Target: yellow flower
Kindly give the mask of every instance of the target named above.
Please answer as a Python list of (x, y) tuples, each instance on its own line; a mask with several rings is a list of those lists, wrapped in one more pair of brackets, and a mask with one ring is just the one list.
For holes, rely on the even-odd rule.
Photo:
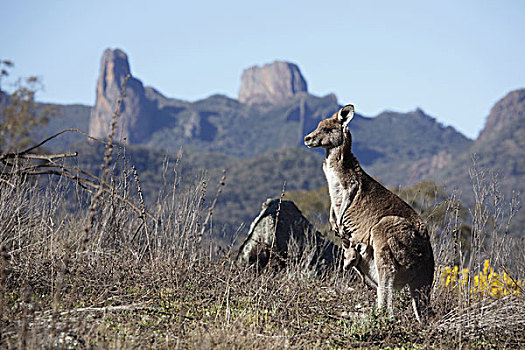
[(482, 270), (475, 274), (471, 274), (467, 268), (461, 268), (457, 266), (452, 267), (446, 266), (440, 269), (440, 278), (442, 285), (450, 291), (454, 291), (460, 288), (467, 288), (469, 294), (482, 296), (487, 295), (494, 297), (502, 297), (512, 294), (519, 295), (521, 289), (525, 284), (522, 280), (515, 281), (505, 272), (500, 273), (495, 272), (493, 267), (490, 266), (490, 262), (488, 259), (484, 261)]
[(490, 266), (490, 263), (488, 259), (487, 258), (484, 262), (483, 273), (486, 274), (487, 274)]

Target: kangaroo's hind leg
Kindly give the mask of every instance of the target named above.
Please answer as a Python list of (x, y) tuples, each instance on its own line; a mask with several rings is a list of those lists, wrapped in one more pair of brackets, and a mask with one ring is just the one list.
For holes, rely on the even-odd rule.
[(430, 294), (431, 290), (430, 285), (424, 285), (416, 288), (412, 286), (409, 286), (410, 295), (411, 295), (413, 309), (417, 320), (420, 323), (426, 323), (430, 312)]

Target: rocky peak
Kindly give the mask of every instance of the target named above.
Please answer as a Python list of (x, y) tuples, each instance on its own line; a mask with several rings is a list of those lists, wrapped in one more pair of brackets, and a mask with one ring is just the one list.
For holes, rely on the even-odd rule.
[(493, 106), (483, 129), (478, 137), (477, 141), (485, 140), (496, 134), (505, 127), (519, 118), (525, 116), (525, 89), (519, 89), (510, 92)]
[(239, 92), (239, 101), (243, 103), (253, 104), (254, 103), (270, 103), (275, 104), (286, 100), (297, 94), (307, 92), (307, 84), (297, 65), (279, 60), (261, 67), (254, 66), (243, 71), (241, 79), (241, 86)]
[(151, 102), (146, 98), (144, 88), (141, 81), (131, 76), (129, 64), (127, 55), (120, 49), (106, 49), (102, 56), (98, 80), (96, 90), (96, 102), (91, 114), (89, 128), (89, 135), (99, 138), (106, 138), (110, 132), (111, 121), (117, 105), (117, 101), (121, 95), (122, 85), (126, 80), (126, 76), (130, 75), (126, 85), (125, 97), (123, 98), (120, 110), (120, 116), (117, 122), (115, 139), (122, 142), (125, 138), (129, 142), (133, 143), (142, 141), (150, 134), (151, 124), (150, 116)]
[(127, 75), (131, 74), (129, 66), (128, 57), (122, 50), (118, 49), (112, 50), (106, 49), (103, 54), (101, 62), (101, 69), (104, 69), (105, 77), (105, 81), (120, 81), (120, 83), (123, 83)]

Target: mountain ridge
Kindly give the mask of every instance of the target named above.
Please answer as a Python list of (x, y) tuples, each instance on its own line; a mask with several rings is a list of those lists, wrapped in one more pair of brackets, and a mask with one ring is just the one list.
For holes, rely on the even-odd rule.
[[(143, 138), (130, 138), (132, 130), (128, 130), (128, 143), (175, 151), (181, 147), (207, 152), (218, 152), (248, 158), (276, 149), (286, 147), (303, 147), (303, 136), (317, 126), (318, 122), (336, 112), (341, 107), (334, 93), (320, 97), (309, 94), (306, 82), (297, 65), (282, 60), (261, 66), (253, 66), (243, 71), (238, 100), (222, 95), (214, 95), (192, 102), (169, 98), (152, 87), (143, 86), (141, 81), (132, 76), (129, 81), (138, 81), (141, 85), (128, 87), (126, 93), (132, 96), (143, 96), (148, 100), (143, 108), (127, 95), (123, 101), (127, 114), (120, 119), (130, 118), (128, 125), (142, 125)], [(441, 157), (439, 161), (428, 161), (425, 172), (406, 173), (406, 162), (420, 161), (424, 158), (436, 157), (442, 150), (437, 150), (438, 142), (446, 145), (441, 147), (447, 154), (453, 155), (452, 148), (466, 148), (471, 141), (451, 127), (445, 127), (419, 109), (406, 113), (386, 111), (373, 118), (357, 116), (352, 123), (356, 153), (364, 165), (369, 166), (372, 172), (389, 184), (407, 184), (406, 177), (412, 182), (434, 169), (434, 165), (442, 166), (451, 156)], [(114, 88), (108, 93), (101, 88), (101, 81), (114, 87), (119, 82), (107, 82), (106, 67), (124, 66), (119, 70), (130, 75), (129, 64), (118, 61), (128, 57), (119, 49), (112, 51), (107, 49), (103, 54), (97, 88), (97, 100), (90, 121), (91, 125), (102, 124), (93, 122), (98, 118), (108, 125), (112, 114), (106, 107), (103, 117), (97, 102), (116, 101), (118, 97)], [(90, 129), (90, 134), (102, 137), (108, 130), (94, 130)], [(382, 170), (394, 166), (397, 174), (390, 174)], [(394, 132), (396, 137), (384, 137), (385, 132)], [(429, 142), (429, 135), (421, 136), (421, 130), (432, 135)], [(140, 113), (144, 110), (149, 111), (147, 117)], [(111, 58), (115, 58), (115, 63), (111, 63)], [(143, 130), (150, 130), (146, 135)]]
[[(319, 121), (331, 115), (341, 107), (334, 94), (318, 97), (308, 93), (306, 83), (303, 90), (295, 93), (288, 83), (286, 99), (242, 102), (237, 99), (217, 94), (192, 102), (167, 97), (153, 87), (145, 85), (138, 78), (130, 77), (141, 84), (128, 86), (127, 94), (136, 100), (142, 98), (147, 100), (147, 107), (136, 110), (137, 104), (124, 98), (124, 118), (146, 117), (141, 132), (149, 131), (141, 137), (132, 137), (132, 128), (128, 130), (128, 137), (116, 140), (129, 145), (176, 154), (182, 147), (192, 154), (203, 154), (199, 164), (212, 164), (217, 169), (221, 167), (212, 157), (225, 160), (224, 167), (238, 173), (235, 177), (237, 183), (255, 178), (263, 185), (256, 196), (245, 194), (244, 206), (258, 208), (264, 196), (275, 196), (285, 180), (291, 189), (310, 189), (325, 182), (321, 172), (322, 152), (309, 150), (313, 157), (306, 157), (307, 152), (291, 150), (304, 148), (302, 138), (317, 126)], [(354, 142), (353, 150), (365, 170), (389, 187), (410, 186), (424, 179), (432, 179), (451, 188), (462, 188), (468, 202), (472, 204), (471, 186), (467, 177), (472, 153), (482, 153), (482, 166), (506, 169), (502, 188), (507, 196), (513, 188), (523, 191), (521, 183), (523, 159), (519, 152), (525, 136), (521, 134), (520, 119), (514, 116), (524, 111), (523, 96), (525, 89), (508, 92), (505, 99), (498, 101), (488, 117), (484, 132), (475, 140), (471, 140), (450, 126), (445, 126), (419, 108), (405, 113), (386, 110), (373, 118), (357, 114), (350, 126)], [(96, 105), (92, 107), (80, 106), (63, 106), (65, 115), (52, 120), (46, 132), (50, 133), (62, 126), (87, 125), (95, 115)], [(104, 81), (106, 90), (109, 85), (113, 86), (111, 94), (104, 96), (105, 101), (113, 101), (113, 110), (118, 97), (115, 88), (125, 72), (129, 74), (129, 70), (123, 69), (116, 82)], [(299, 168), (299, 172), (317, 178), (309, 180), (295, 176), (285, 178), (281, 168), (288, 168), (287, 162)], [(235, 196), (241, 197), (240, 191), (250, 191), (249, 186), (239, 186), (226, 196), (228, 205), (235, 205)], [(71, 137), (61, 145), (57, 140), (56, 147), (72, 147), (77, 138)], [(248, 221), (250, 208), (238, 209), (239, 217)], [(106, 108), (104, 119), (108, 126), (113, 112)], [(494, 158), (494, 149), (499, 149), (499, 157)], [(251, 170), (262, 173), (249, 175)], [(278, 154), (287, 154), (285, 158), (279, 158)], [(103, 86), (98, 78), (97, 87)], [(101, 132), (98, 137), (108, 135)]]

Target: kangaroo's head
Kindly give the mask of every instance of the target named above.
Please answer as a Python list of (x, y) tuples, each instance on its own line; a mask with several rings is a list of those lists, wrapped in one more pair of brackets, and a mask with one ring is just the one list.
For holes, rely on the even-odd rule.
[(368, 253), (366, 251), (368, 246), (364, 243), (359, 243), (353, 246), (347, 238), (343, 239), (344, 257), (344, 269), (347, 270), (358, 265), (363, 257)]
[(354, 105), (348, 104), (342, 108), (330, 118), (320, 121), (316, 129), (304, 138), (305, 145), (311, 148), (322, 147), (328, 149), (339, 147), (343, 142), (345, 134), (348, 133), (348, 126), (354, 115)]

